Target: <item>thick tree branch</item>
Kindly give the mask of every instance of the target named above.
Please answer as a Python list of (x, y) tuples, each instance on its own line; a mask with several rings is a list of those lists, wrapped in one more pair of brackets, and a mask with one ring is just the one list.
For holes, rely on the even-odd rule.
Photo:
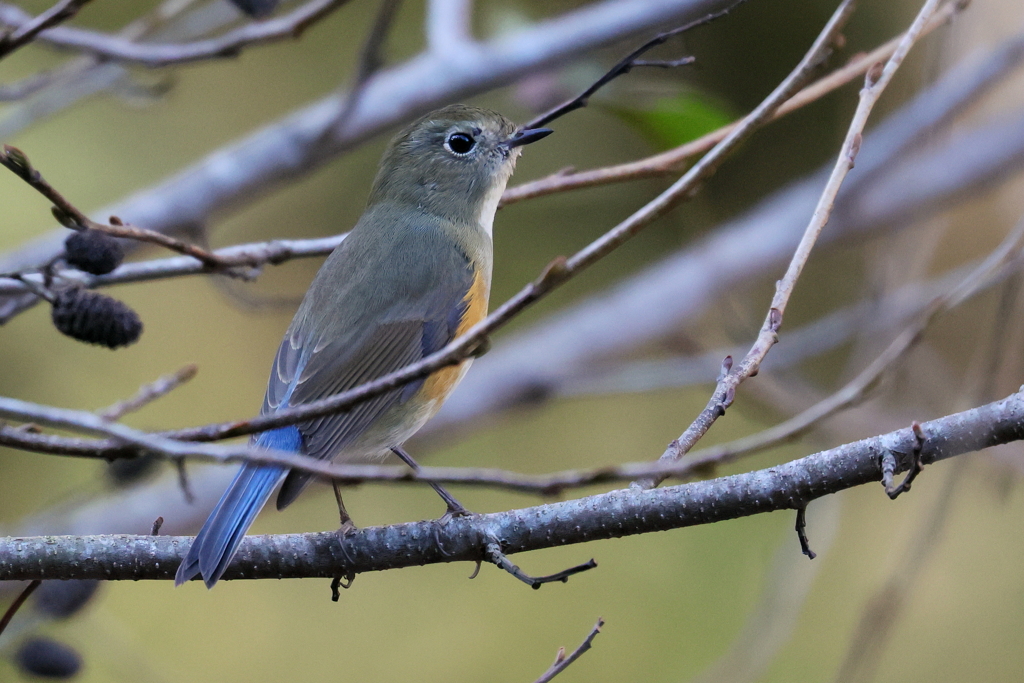
[[(442, 524), (434, 520), (360, 529), (342, 536), (333, 532), (246, 537), (223, 578), (268, 578), (333, 577), (344, 571), (358, 573), (446, 562), (481, 560), (489, 539), (497, 538), (506, 554), (704, 524), (774, 511), (798, 509), (825, 495), (881, 480), (881, 456), (891, 453), (900, 472), (910, 468), (917, 441), (911, 428), (844, 445), (765, 470), (659, 489), (626, 489), (580, 499), (505, 512), (451, 519)], [(116, 536), (54, 536), (0, 539), (0, 581), (63, 578), (90, 578), (110, 580), (171, 580), (190, 542), (184, 537)], [(1024, 438), (1024, 394), (1014, 394), (1003, 400), (921, 424), (926, 437), (920, 454), (925, 464)]]

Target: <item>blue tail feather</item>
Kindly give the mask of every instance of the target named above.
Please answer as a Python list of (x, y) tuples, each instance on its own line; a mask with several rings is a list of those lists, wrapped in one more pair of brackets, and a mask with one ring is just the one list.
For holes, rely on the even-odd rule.
[[(176, 574), (175, 583), (176, 587), (200, 574), (207, 587), (211, 588), (222, 576), (246, 532), (268, 500), (274, 489), (287, 473), (285, 467), (248, 465), (242, 467), (209, 516), (186, 555)], [(301, 437), (297, 427), (287, 427), (259, 434), (254, 441), (253, 446), (271, 449), (298, 452), (301, 445)]]

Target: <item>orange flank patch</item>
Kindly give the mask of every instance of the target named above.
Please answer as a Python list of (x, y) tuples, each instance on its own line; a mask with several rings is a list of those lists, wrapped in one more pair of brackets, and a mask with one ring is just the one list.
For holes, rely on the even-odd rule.
[[(486, 316), (488, 308), (488, 287), (478, 270), (466, 295), (463, 299), (468, 305), (457, 329), (456, 336), (462, 335)], [(433, 411), (439, 410), (441, 404), (460, 381), (468, 366), (467, 361), (459, 364), (442, 369), (430, 375), (427, 379), (422, 390), (422, 394), (425, 399), (438, 401)]]

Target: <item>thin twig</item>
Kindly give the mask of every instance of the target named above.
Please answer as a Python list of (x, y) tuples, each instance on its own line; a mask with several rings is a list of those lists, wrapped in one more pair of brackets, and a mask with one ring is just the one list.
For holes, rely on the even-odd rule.
[[(660, 458), (665, 461), (675, 461), (687, 453), (704, 435), (732, 403), (738, 386), (748, 378), (756, 374), (764, 358), (777, 341), (787, 305), (798, 280), (816, 242), (831, 214), (835, 199), (846, 176), (853, 166), (862, 141), (862, 132), (873, 108), (939, 4), (939, 0), (927, 0), (893, 54), (883, 68), (880, 63), (868, 70), (864, 87), (834, 167), (802, 238), (795, 251), (785, 274), (776, 284), (776, 291), (759, 334), (748, 354), (719, 381), (706, 407), (680, 437), (672, 442)], [(649, 479), (636, 483), (642, 487), (657, 486), (659, 479)]]
[(370, 80), (384, 65), (383, 46), (394, 22), (402, 0), (381, 0), (374, 22), (361, 50), (355, 79), (345, 98), (344, 104), (339, 114), (334, 130), (338, 132), (342, 132)]
[(559, 648), (555, 661), (534, 683), (547, 683), (560, 673), (591, 648), (594, 640), (604, 624), (603, 619), (599, 618), (584, 641), (570, 654), (566, 656), (564, 648)]
[(343, 411), (370, 398), (385, 393), (448, 366), (460, 363), (475, 352), (483, 341), (525, 309), (615, 250), (657, 219), (694, 194), (702, 182), (714, 173), (727, 156), (769, 119), (774, 110), (800, 88), (829, 49), (832, 40), (852, 11), (850, 0), (846, 0), (793, 72), (738, 126), (670, 187), (635, 213), (569, 258), (560, 257), (551, 262), (536, 280), (525, 287), (482, 321), (439, 351), (401, 369), (360, 386), (321, 400), (256, 417), (246, 421), (211, 425), (193, 430), (185, 438), (200, 440), (216, 440), (276, 428)]
[[(61, 27), (42, 32), (37, 37), (37, 41), (57, 47), (100, 57), (108, 61), (134, 63), (150, 67), (159, 67), (218, 58), (237, 57), (245, 47), (298, 38), (309, 27), (346, 3), (350, 0), (311, 0), (286, 15), (245, 25), (214, 38), (179, 44), (165, 43), (141, 43), (115, 35), (84, 29)], [(32, 19), (16, 6), (0, 3), (0, 22), (20, 28), (26, 25)]]
[(108, 422), (92, 413), (45, 406), (0, 396), (0, 417), (80, 432), (99, 434), (110, 438), (103, 440), (71, 439), (0, 425), (0, 445), (49, 454), (104, 459), (135, 457), (141, 452), (152, 452), (181, 463), (185, 459), (222, 463), (251, 463), (282, 466), (314, 474), (324, 479), (353, 483), (373, 481), (402, 483), (431, 482), (500, 488), (549, 496), (570, 488), (650, 477), (687, 477), (707, 466), (696, 460), (640, 462), (583, 470), (570, 470), (544, 475), (531, 475), (490, 468), (421, 467), (418, 471), (403, 467), (327, 462), (298, 453), (268, 450), (240, 445), (217, 445), (174, 440), (166, 435), (142, 432), (118, 423)]
[[(560, 172), (506, 189), (499, 205), (504, 206), (529, 199), (572, 190), (676, 173), (692, 158), (707, 151), (726, 136), (740, 122), (736, 121), (673, 149), (642, 159), (617, 165), (581, 171)], [(896, 50), (902, 39), (902, 34), (870, 52), (856, 57), (846, 64), (800, 91), (778, 108), (772, 117), (773, 121), (789, 114), (825, 96), (862, 75), (875, 64), (890, 57)], [(949, 20), (963, 6), (961, 2), (950, 1), (937, 11), (922, 31), (923, 37)]]
[[(233, 266), (247, 266), (258, 267), (265, 264), (278, 265), (295, 258), (307, 258), (327, 255), (345, 238), (345, 234), (322, 238), (289, 240), (276, 240), (230, 246), (210, 252), (221, 262)], [(175, 277), (210, 274), (210, 269), (194, 257), (179, 256), (123, 264), (107, 275), (93, 276), (74, 270), (55, 270), (54, 276), (78, 282), (89, 288), (112, 286), (119, 284), (143, 282)], [(42, 276), (36, 273), (23, 273), (14, 278), (0, 276), (0, 296), (30, 292), (33, 284), (42, 284)]]
[[(738, 0), (731, 5), (721, 10), (706, 15), (669, 31), (660, 33), (635, 49), (618, 62), (602, 76), (589, 86), (580, 94), (523, 124), (523, 129), (539, 128), (573, 111), (587, 106), (590, 98), (599, 90), (613, 80), (628, 73), (636, 66), (649, 66), (653, 64), (637, 59), (652, 49), (663, 44), (673, 37), (709, 23), (728, 14), (746, 0)], [(687, 57), (672, 66), (688, 64), (693, 61), (693, 57)], [(664, 67), (670, 65), (666, 62), (660, 62), (656, 65)]]
[(890, 345), (854, 378), (839, 390), (793, 417), (775, 426), (748, 437), (694, 452), (686, 459), (696, 470), (721, 465), (797, 438), (825, 419), (861, 401), (889, 369), (913, 347), (939, 314), (951, 310), (982, 290), (999, 281), (1006, 275), (1019, 269), (1021, 265), (1019, 246), (1024, 238), (1024, 219), (1023, 217), (996, 249), (975, 269), (961, 281), (931, 302), (915, 321), (905, 327), (893, 340)]
[(152, 382), (141, 387), (135, 395), (128, 399), (120, 401), (97, 413), (101, 418), (111, 421), (115, 421), (127, 414), (138, 410), (194, 378), (198, 370), (198, 365), (190, 364), (171, 374), (163, 376)]
[(0, 619), (0, 636), (3, 633), (17, 612), (43, 581), (37, 579), (32, 581), (26, 587), (11, 604)]
[(806, 505), (802, 505), (796, 508), (796, 515), (795, 528), (801, 548), (801, 552), (811, 560), (815, 559), (817, 555), (810, 547), (809, 541), (806, 532)]
[(9, 169), (52, 203), (54, 216), (66, 227), (78, 230), (93, 229), (112, 236), (160, 245), (171, 250), (197, 259), (206, 267), (216, 269), (224, 269), (240, 264), (224, 261), (215, 254), (196, 246), (158, 232), (123, 224), (120, 220), (112, 216), (110, 224), (103, 224), (92, 220), (76, 207), (42, 177), (39, 171), (33, 167), (27, 157), (22, 151), (8, 145), (4, 145), (0, 157), (0, 164)]
[[(33, 40), (41, 32), (57, 25), (75, 16), (81, 8), (92, 0), (61, 0), (59, 2), (43, 13), (17, 26), (13, 30), (0, 35), (0, 59)], [(11, 23), (0, 19), (0, 23), (9, 24)]]
[(526, 574), (502, 552), (500, 543), (496, 540), (491, 540), (484, 545), (483, 558), (510, 574), (514, 577), (536, 590), (546, 583), (566, 583), (571, 576), (597, 567), (597, 563), (592, 559), (587, 562), (546, 576), (536, 577)]

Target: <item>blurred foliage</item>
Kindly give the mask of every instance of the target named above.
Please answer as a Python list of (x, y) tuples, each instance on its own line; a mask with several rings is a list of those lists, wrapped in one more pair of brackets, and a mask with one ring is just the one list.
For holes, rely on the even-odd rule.
[(698, 138), (723, 126), (734, 120), (736, 116), (704, 96), (694, 93), (684, 93), (675, 96), (659, 98), (651, 106), (644, 108), (613, 108), (613, 112), (640, 132), (658, 149), (668, 149)]
[[(326, 581), (225, 582), (209, 593), (197, 584), (173, 590), (169, 582), (111, 584), (74, 617), (54, 624), (38, 609), (25, 609), (11, 627), (51, 635), (84, 656), (81, 683), (388, 680), (531, 681), (549, 665), (558, 646), (575, 647), (599, 615), (608, 622), (592, 649), (558, 681), (686, 681), (706, 670), (730, 647), (763, 592), (788, 580), (772, 559), (788, 549), (801, 562), (791, 514), (778, 513), (708, 526), (515, 556), (526, 571), (544, 574), (595, 556), (599, 569), (533, 592), (490, 566), (470, 582), (471, 565), (443, 565), (361, 576), (335, 605)], [(293, 41), (251, 49), (239, 57), (175, 70), (163, 97), (100, 94), (11, 138), (70, 200), (90, 211), (150, 185), (349, 81), (374, 5), (355, 1)], [(0, 394), (61, 406), (96, 410), (134, 393), (139, 385), (193, 361), (201, 367), (197, 379), (125, 421), (143, 428), (167, 428), (249, 416), (259, 408), (271, 359), (292, 314), (291, 307), (242, 308), (203, 278), (118, 287), (112, 292), (141, 314), (147, 330), (138, 344), (115, 352), (78, 343), (55, 332), (42, 306), (0, 328)], [(635, 159), (703, 131), (725, 113), (746, 112), (797, 62), (835, 5), (822, 0), (748, 1), (730, 17), (660, 49), (653, 59), (697, 55), (696, 68), (626, 75), (597, 105), (558, 122), (555, 134), (523, 155), (516, 182), (570, 166), (585, 168)], [(919, 576), (879, 663), (877, 681), (1015, 680), (1024, 668), (1024, 543), (1018, 529), (1024, 506), (1015, 476), (986, 457), (971, 456), (953, 499), (951, 521)], [(890, 503), (878, 486), (844, 492), (838, 523), (817, 502), (807, 510), (811, 546), (834, 533), (832, 546), (814, 561), (817, 574), (794, 624), (781, 624), (783, 646), (759, 681), (831, 681), (866, 602), (900, 564), (905, 545), (921, 529), (949, 463), (929, 467), (909, 495)], [(706, 402), (708, 389), (702, 387), (560, 401), (516, 412), (438, 448), (409, 450), (432, 464), (499, 467), (536, 472), (655, 458)], [(855, 98), (856, 84), (765, 129), (723, 167), (703, 193), (520, 318), (512, 327), (521, 330), (657, 260), (832, 157)], [(517, 204), (501, 211), (496, 221), (494, 303), (502, 301), (538, 274), (553, 255), (572, 253), (667, 186), (667, 179), (609, 186)], [(345, 231), (360, 215), (384, 140), (379, 137), (295, 183), (260, 197), (209, 224), (214, 246), (281, 237), (311, 237)], [(0, 450), (0, 528), (15, 534), (26, 515), (46, 510), (71, 516), (80, 504), (135, 476), (97, 463)], [(904, 268), (907, 244), (880, 238), (874, 249), (846, 243), (814, 254), (786, 320), (787, 329), (865, 295), (874, 257), (889, 255)], [(939, 367), (961, 381), (986, 315), (972, 310), (941, 324), (925, 367), (916, 366), (904, 406), (918, 418), (964, 407), (958, 385), (913, 392)], [(731, 290), (719, 306), (680, 334), (696, 350), (752, 337), (771, 293), (773, 275)], [(345, 499), (360, 526), (437, 516), (442, 507), (429, 489), (362, 486)], [(0, 175), (1, 250), (54, 228), (47, 204), (16, 178)], [(896, 34), (916, 11), (916, 2), (862, 1), (835, 64)], [(254, 534), (332, 529), (337, 515), (328, 487), (316, 487), (283, 513), (269, 510), (254, 525)], [(993, 215), (930, 242), (939, 262), (955, 262), (985, 253), (1002, 235)], [(781, 417), (746, 388), (707, 442), (748, 434)], [(303, 260), (272, 269), (246, 290), (256, 296), (300, 296), (320, 263)], [(483, 35), (511, 10), (530, 21), (586, 4), (576, 0), (480, 3), (476, 24)], [(422, 48), (423, 2), (407, 2), (389, 43), (389, 60), (406, 59)], [(918, 87), (938, 57), (927, 45), (916, 51), (873, 120), (880, 120)], [(723, 469), (728, 472), (768, 466), (867, 432), (849, 429), (811, 438)], [(866, 341), (808, 365), (803, 377), (831, 387), (872, 350)], [(627, 41), (548, 74), (562, 89), (573, 90), (637, 42)], [(158, 3), (89, 3), (78, 24), (113, 31)], [(0, 62), (0, 82), (10, 82), (62, 62), (62, 55), (28, 47)], [(533, 497), (470, 488), (455, 492), (471, 510), (489, 511), (536, 504)], [(523, 121), (533, 113), (531, 100), (514, 86), (473, 100)], [(0, 640), (0, 680), (19, 680), (14, 658), (19, 641), (13, 631)], [(20, 3), (30, 12), (45, 10), (51, 0)], [(924, 239), (918, 230), (906, 240), (920, 253)], [(164, 77), (132, 71), (144, 85)], [(18, 105), (0, 105), (0, 120)], [(150, 248), (132, 258), (164, 255)]]

